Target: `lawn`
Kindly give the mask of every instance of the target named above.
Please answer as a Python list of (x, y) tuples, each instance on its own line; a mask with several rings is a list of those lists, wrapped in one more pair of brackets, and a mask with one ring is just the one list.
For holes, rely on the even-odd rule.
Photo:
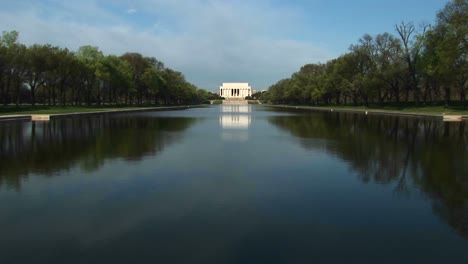
[(321, 106), (299, 105), (276, 105), (280, 106), (292, 108), (298, 107), (299, 108), (303, 108), (321, 110), (332, 110), (330, 109), (338, 110), (361, 111), (377, 112), (396, 113), (415, 114), (438, 115), (463, 115), (468, 116), (468, 107), (466, 110), (461, 106), (453, 106), (449, 107), (439, 106), (417, 106), (413, 105), (407, 106), (393, 106), (395, 105), (387, 106), (371, 106), (367, 107), (363, 106), (335, 106), (337, 105), (329, 106)]
[[(150, 108), (149, 106), (142, 107), (130, 106), (45, 106), (39, 105), (35, 106), (26, 105), (18, 107), (12, 106), (0, 106), (0, 115), (21, 115), (44, 114), (56, 114), (77, 113), (94, 112), (103, 111), (122, 110), (126, 110), (144, 108)], [(154, 107), (156, 106), (151, 106), (151, 108)]]
[(330, 108), (348, 110), (361, 110), (391, 112), (412, 113), (438, 115), (446, 114), (451, 114), (468, 115), (468, 109), (464, 109), (463, 107), (455, 107), (433, 106), (385, 106), (381, 107), (375, 106), (366, 107), (362, 106), (357, 107), (349, 106), (328, 106), (322, 108)]

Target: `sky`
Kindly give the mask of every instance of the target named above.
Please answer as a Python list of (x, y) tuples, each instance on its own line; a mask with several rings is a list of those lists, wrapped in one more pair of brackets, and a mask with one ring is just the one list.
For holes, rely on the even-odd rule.
[(19, 41), (24, 44), (50, 44), (76, 51), (81, 45), (95, 45), (105, 54), (121, 55), (126, 52), (137, 52), (148, 57), (154, 57), (163, 62), (166, 66), (183, 73), (188, 81), (209, 91), (217, 91), (222, 82), (249, 82), (254, 90), (266, 89), (281, 79), (289, 77), (304, 64), (324, 62), (342, 55), (365, 34), (375, 35), (386, 32), (396, 34), (393, 27), (403, 21), (418, 24), (434, 24), (437, 11), (444, 7), (448, 0), (228, 0), (41, 0), (0, 0), (0, 31), (17, 30), (20, 34)]

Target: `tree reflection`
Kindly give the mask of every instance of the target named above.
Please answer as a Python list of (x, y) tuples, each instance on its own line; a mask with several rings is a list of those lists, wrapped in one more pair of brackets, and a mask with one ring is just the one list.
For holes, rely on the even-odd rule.
[(323, 148), (328, 152), (348, 162), (363, 183), (371, 182), (395, 185), (395, 191), (401, 194), (410, 194), (414, 187), (421, 190), (431, 198), (434, 212), (446, 221), (464, 237), (468, 238), (468, 132), (467, 122), (444, 122), (433, 119), (420, 119), (392, 116), (368, 116), (360, 114), (342, 113), (309, 113), (293, 116), (275, 116), (268, 119), (271, 123), (299, 138), (302, 146), (307, 149)]
[(63, 170), (68, 170), (77, 165), (87, 171), (94, 171), (104, 164), (106, 160), (119, 158), (129, 161), (140, 160), (146, 156), (157, 154), (170, 144), (179, 140), (181, 135), (176, 132), (187, 130), (193, 123), (195, 118), (168, 118), (141, 116), (119, 115), (121, 116), (106, 116), (64, 119), (47, 122), (14, 122), (0, 125), (0, 186), (5, 185), (20, 190), (22, 178), (34, 173), (52, 176)]

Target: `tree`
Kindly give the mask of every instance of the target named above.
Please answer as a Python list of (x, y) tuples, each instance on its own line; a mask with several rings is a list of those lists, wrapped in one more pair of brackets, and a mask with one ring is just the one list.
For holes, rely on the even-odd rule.
[(127, 103), (128, 99), (128, 95), (135, 92), (134, 87), (132, 76), (132, 72), (131, 65), (126, 61), (121, 58), (114, 55), (109, 55), (104, 58), (103, 63), (106, 68), (108, 74), (104, 84), (105, 87), (104, 94), (107, 94), (107, 102), (119, 104), (120, 103)]
[(410, 91), (413, 90), (415, 99), (418, 103), (421, 98), (421, 93), (419, 85), (420, 81), (420, 69), (418, 68), (419, 62), (420, 57), (424, 42), (425, 34), (427, 26), (423, 26), (421, 34), (417, 34), (416, 28), (413, 23), (407, 23), (403, 22), (399, 25), (395, 25), (395, 29), (400, 37), (403, 47), (403, 55), (407, 73), (405, 81), (406, 95), (406, 101), (410, 101), (409, 100)]
[(19, 32), (18, 32), (14, 30), (12, 31), (2, 31), (2, 35), (0, 38), (0, 42), (2, 46), (5, 46), (9, 48), (17, 44), (18, 44), (18, 42)]
[(34, 106), (36, 102), (36, 88), (41, 85), (45, 84), (45, 76), (49, 66), (48, 59), (53, 56), (52, 51), (52, 47), (49, 45), (42, 45), (36, 44), (26, 49), (25, 60), (25, 66), (26, 72), (25, 76), (24, 81), (28, 86), (30, 90), (31, 96), (31, 104)]
[(0, 38), (0, 101), (5, 105), (13, 102), (17, 105), (29, 101), (33, 106), (37, 103), (48, 103), (49, 105), (66, 104), (80, 105), (84, 103), (88, 105), (97, 104), (129, 104), (158, 103), (162, 101), (168, 104), (176, 104), (197, 103), (207, 100), (209, 93), (186, 81), (184, 75), (180, 72), (164, 67), (164, 63), (153, 57), (145, 57), (138, 53), (126, 53), (121, 56), (110, 55), (106, 56), (97, 47), (88, 45), (80, 47), (75, 54), (67, 49), (48, 45), (36, 44), (26, 47), (18, 42), (18, 31), (3, 32)]
[(144, 73), (145, 73), (146, 69), (150, 67), (151, 61), (145, 58), (139, 53), (126, 53), (120, 57), (128, 62), (131, 67), (132, 71), (132, 76), (133, 82), (135, 86), (137, 98), (137, 103), (142, 105), (146, 91), (145, 89), (146, 87), (142, 79)]
[(84, 65), (85, 69), (82, 81), (84, 81), (82, 85), (84, 89), (86, 103), (90, 105), (96, 98), (99, 105), (101, 102), (101, 91), (103, 83), (108, 76), (103, 63), (104, 56), (98, 47), (86, 45), (87, 46), (81, 46), (76, 54), (79, 61)]
[(468, 42), (466, 37), (468, 34), (468, 2), (465, 0), (453, 0), (447, 4), (437, 15), (437, 23), (433, 29), (429, 31), (428, 37), (425, 43), (426, 47), (425, 54), (426, 68), (434, 79), (441, 83), (445, 91), (445, 100), (447, 106), (450, 103), (452, 87), (455, 86), (461, 100), (466, 108), (466, 95), (468, 87)]
[(18, 42), (18, 38), (19, 34), (17, 31), (3, 31), (0, 40), (0, 54), (1, 58), (0, 65), (0, 69), (1, 95), (3, 99), (4, 106), (10, 102), (11, 90), (11, 85), (16, 77), (21, 73), (18, 63), (20, 62), (22, 54), (20, 53), (24, 50)]
[(0, 42), (0, 101), (2, 98), (6, 101), (7, 100), (6, 85), (4, 84), (4, 80), (6, 77), (8, 73), (9, 68), (8, 55), (8, 48), (2, 44), (1, 40)]
[(164, 84), (165, 80), (162, 77), (160, 73), (157, 68), (153, 67), (148, 67), (145, 71), (142, 76), (142, 82), (146, 85), (148, 92), (154, 99), (154, 103), (157, 104), (158, 102), (158, 96), (160, 91), (160, 87)]
[(21, 91), (23, 87), (24, 80), (28, 69), (27, 58), (26, 60), (27, 49), (25, 45), (19, 44), (15, 45), (9, 50), (11, 51), (10, 55), (12, 59), (12, 64), (13, 66), (10, 70), (9, 78), (8, 82), (8, 86), (12, 85), (14, 102), (17, 107), (21, 104)]
[[(395, 27), (397, 37), (387, 32), (373, 36), (365, 34), (359, 39), (357, 44), (351, 45), (349, 52), (337, 58), (322, 64), (305, 64), (299, 71), (292, 74), (290, 78), (280, 80), (269, 87), (267, 97), (272, 103), (311, 104), (341, 104), (351, 98), (353, 105), (377, 103), (382, 105), (391, 102), (400, 103), (402, 99), (407, 102), (414, 101), (418, 103), (436, 102), (444, 97), (447, 106), (454, 91), (466, 107), (467, 103), (466, 96), (468, 92), (468, 46), (467, 42), (468, 28), (468, 2), (464, 0), (451, 0), (437, 15), (437, 24), (432, 28), (423, 24), (419, 29), (412, 23), (403, 22)], [(440, 87), (445, 91), (444, 96), (440, 91)]]
[(67, 92), (71, 92), (73, 85), (74, 87), (73, 80), (73, 76), (76, 72), (78, 67), (78, 62), (73, 52), (70, 52), (67, 48), (57, 50), (56, 57), (57, 61), (56, 62), (56, 69), (54, 70), (57, 77), (59, 96), (62, 106), (66, 105), (67, 101), (66, 94), (67, 96)]

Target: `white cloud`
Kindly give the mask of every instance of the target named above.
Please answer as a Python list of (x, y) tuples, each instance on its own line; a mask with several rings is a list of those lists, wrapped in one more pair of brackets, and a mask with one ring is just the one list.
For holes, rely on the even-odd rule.
[[(84, 0), (73, 6), (58, 4), (54, 6), (54, 13), (44, 16), (36, 6), (29, 9), (19, 8), (11, 12), (0, 11), (0, 30), (19, 30), (21, 41), (26, 44), (39, 43), (48, 43), (67, 47), (75, 51), (81, 45), (96, 45), (107, 54), (121, 54), (128, 51), (139, 52), (146, 56), (152, 56), (162, 61), (169, 67), (183, 72), (189, 81), (200, 87), (215, 91), (222, 81), (249, 81), (255, 89), (264, 88), (282, 78), (287, 77), (305, 63), (324, 61), (333, 57), (329, 52), (311, 43), (295, 39), (295, 32), (301, 19), (300, 11), (292, 9), (276, 9), (266, 1), (255, 2), (227, 1), (194, 1), (146, 0), (132, 1), (133, 9), (128, 9), (129, 14), (139, 9), (139, 16), (121, 17), (111, 11), (114, 9), (104, 6), (104, 1)], [(100, 18), (90, 19), (92, 14)], [(115, 5), (125, 4), (118, 0)]]

